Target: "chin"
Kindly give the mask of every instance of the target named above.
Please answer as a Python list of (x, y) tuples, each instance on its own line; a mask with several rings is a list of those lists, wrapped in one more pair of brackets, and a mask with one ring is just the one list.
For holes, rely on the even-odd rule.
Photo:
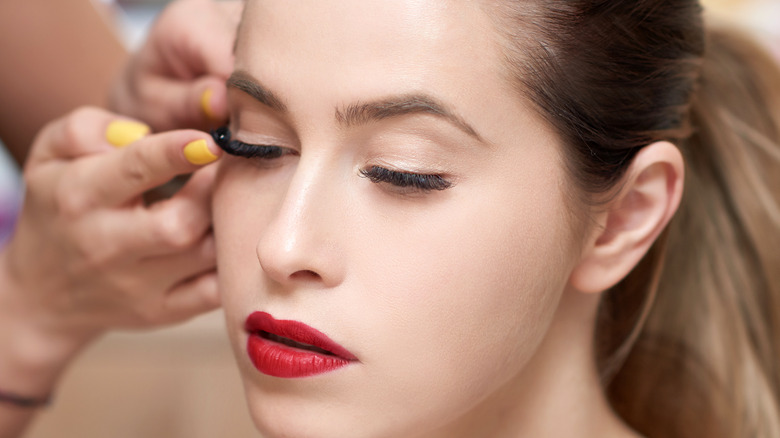
[(364, 411), (358, 412), (350, 406), (335, 402), (331, 399), (324, 400), (310, 394), (308, 396), (292, 395), (281, 390), (261, 390), (253, 388), (247, 390), (250, 413), (255, 426), (264, 438), (384, 438), (407, 437), (412, 435), (409, 430), (400, 430), (398, 420), (383, 424), (381, 413)]
[[(264, 438), (343, 438), (358, 437), (364, 438), (375, 435), (356, 426), (354, 419), (349, 419), (344, 407), (337, 404), (330, 400), (322, 400), (310, 393), (306, 395), (298, 393), (284, 384), (290, 382), (271, 382), (268, 388), (246, 388), (250, 413), (256, 428), (260, 431)], [(273, 383), (282, 383), (278, 387), (274, 387)]]

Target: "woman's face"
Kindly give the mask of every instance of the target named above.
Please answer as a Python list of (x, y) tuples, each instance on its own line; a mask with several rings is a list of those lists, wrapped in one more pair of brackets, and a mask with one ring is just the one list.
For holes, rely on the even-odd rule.
[(564, 172), (556, 139), (507, 81), (494, 24), (476, 2), (446, 1), (353, 0), (293, 2), (249, 1), (236, 46), (236, 73), (230, 82), (232, 147), (237, 153), (254, 157), (228, 157), (222, 162), (214, 202), (214, 220), (218, 243), (219, 275), (228, 328), (256, 425), (269, 436), (357, 437), (422, 435), (455, 427), (476, 408), (492, 402), (502, 389), (520, 380), (546, 333), (573, 265), (577, 244), (566, 218)]

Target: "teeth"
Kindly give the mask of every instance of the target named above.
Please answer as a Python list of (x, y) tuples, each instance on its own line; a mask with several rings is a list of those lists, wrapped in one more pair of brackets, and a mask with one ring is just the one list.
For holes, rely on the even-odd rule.
[(298, 342), (291, 339), (273, 334), (265, 331), (261, 331), (260, 336), (265, 339), (269, 340), (285, 345), (295, 348), (310, 351), (327, 355), (333, 356), (334, 354), (328, 351), (318, 347), (311, 345), (303, 343)]

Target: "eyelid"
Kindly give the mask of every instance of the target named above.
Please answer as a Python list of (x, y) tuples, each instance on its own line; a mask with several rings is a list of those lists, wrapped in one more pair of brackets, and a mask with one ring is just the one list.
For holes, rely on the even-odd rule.
[[(393, 170), (378, 165), (374, 165), (360, 171), (360, 176), (367, 178), (374, 183), (386, 183), (401, 191), (408, 192), (426, 193), (432, 191), (441, 191), (452, 187), (453, 183), (440, 174), (436, 173), (421, 173), (399, 170)], [(274, 145), (254, 145), (231, 139), (231, 131), (226, 127), (221, 127), (211, 132), (216, 143), (228, 154), (249, 159), (255, 158), (265, 160), (273, 160), (283, 156), (297, 154), (297, 151)]]

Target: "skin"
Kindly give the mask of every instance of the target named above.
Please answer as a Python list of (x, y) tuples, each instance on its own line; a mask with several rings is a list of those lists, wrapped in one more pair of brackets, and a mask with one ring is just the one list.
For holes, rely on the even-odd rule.
[[(104, 332), (116, 328), (150, 328), (179, 322), (219, 306), (209, 203), (215, 168), (198, 170), (184, 187), (169, 199), (146, 205), (148, 191), (178, 175), (192, 173), (204, 166), (188, 161), (182, 149), (193, 140), (204, 139), (213, 154), (221, 154), (206, 132), (179, 131), (150, 135), (118, 149), (108, 142), (109, 127), (121, 117), (95, 108), (81, 108), (43, 126), (44, 122), (82, 104), (105, 104), (109, 86), (126, 55), (107, 23), (89, 1), (60, 2), (33, 0), (0, 5), (0, 49), (8, 62), (0, 75), (0, 90), (6, 98), (0, 106), (0, 135), (20, 163), (29, 155), (24, 170), (26, 198), (13, 236), (0, 253), (0, 391), (40, 400), (57, 391), (57, 383), (72, 360)], [(134, 54), (111, 90), (111, 107), (144, 120), (155, 129), (206, 128), (226, 119), (224, 80), (232, 69), (232, 46), (242, 2), (235, 1), (186, 0), (168, 7), (153, 27), (145, 45)], [(39, 410), (0, 401), (0, 438), (19, 437)], [(205, 89), (212, 91), (206, 109), (202, 97)]]
[[(209, 149), (221, 155), (208, 134), (190, 129), (146, 136), (118, 149), (106, 140), (107, 127), (120, 119), (117, 115), (93, 108), (83, 108), (47, 125), (34, 144), (24, 171), (26, 191), (24, 204), (13, 236), (0, 252), (0, 367), (1, 390), (39, 400), (56, 391), (56, 385), (70, 362), (94, 340), (111, 328), (149, 328), (178, 322), (219, 307), (216, 283), (214, 244), (210, 228), (210, 198), (214, 167), (198, 171), (180, 191), (169, 199), (148, 206), (143, 203), (143, 193), (177, 175), (194, 172), (204, 166), (189, 162), (182, 150), (193, 141), (204, 140)], [(38, 410), (0, 402), (0, 438), (19, 437)]]
[[(208, 130), (221, 124), (226, 120), (225, 81), (232, 70), (233, 62), (232, 50), (236, 29), (242, 9), (242, 1), (185, 0), (173, 2), (160, 13), (151, 29), (143, 46), (131, 56), (110, 90), (108, 100), (112, 111), (142, 120), (150, 125), (153, 131), (189, 128)], [(204, 95), (207, 91), (207, 107), (204, 109)]]
[[(50, 121), (84, 105), (107, 107), (116, 112), (142, 120), (156, 131), (186, 128), (209, 129), (222, 123), (226, 115), (224, 81), (232, 69), (232, 48), (235, 29), (242, 6), (240, 1), (187, 0), (174, 2), (164, 10), (156, 21), (145, 44), (134, 53), (129, 55), (116, 36), (109, 16), (90, 0), (66, 1), (32, 0), (23, 2), (3, 2), (0, 6), (0, 50), (4, 55), (6, 67), (0, 70), (0, 93), (5, 97), (0, 104), (0, 137), (18, 163), (23, 165), (36, 134)], [(207, 112), (200, 101), (207, 89), (210, 93)]]
[[(268, 437), (635, 436), (612, 414), (602, 394), (593, 360), (592, 332), (599, 293), (611, 286), (597, 278), (621, 278), (639, 259), (676, 208), (674, 195), (680, 166), (671, 145), (648, 148), (628, 174), (627, 194), (615, 198), (616, 209), (623, 216), (593, 215), (593, 230), (571, 223), (569, 189), (557, 136), (511, 88), (501, 60), (500, 37), (479, 2), (357, 0), (284, 3), (257, 0), (247, 4), (236, 52), (236, 77), (258, 83), (279, 100), (260, 102), (235, 80), (228, 97), (233, 137), (245, 143), (281, 146), (290, 154), (273, 160), (227, 157), (221, 163), (214, 194), (214, 223), (219, 264), (219, 283), (228, 328), (256, 426)], [(327, 334), (358, 357), (359, 363), (316, 377), (283, 380), (258, 373), (247, 356), (244, 322), (252, 311), (266, 311), (278, 319), (299, 320)], [(430, 95), (477, 133), (478, 138), (445, 116), (421, 112), (345, 124), (333, 115), (351, 106), (420, 93)], [(407, 172), (442, 175), (453, 186), (443, 191), (417, 191), (361, 177), (360, 171), (374, 166)], [(626, 262), (606, 264), (607, 257), (618, 257)]]
[(0, 109), (0, 134), (4, 143), (19, 164), (23, 163), (38, 131), (48, 122), (82, 105), (106, 105), (106, 91), (128, 55), (104, 15), (88, 0), (62, 2), (46, 0), (31, 0), (23, 2), (3, 2), (0, 6), (0, 50), (3, 54), (5, 67), (0, 72), (0, 92), (4, 97)]

